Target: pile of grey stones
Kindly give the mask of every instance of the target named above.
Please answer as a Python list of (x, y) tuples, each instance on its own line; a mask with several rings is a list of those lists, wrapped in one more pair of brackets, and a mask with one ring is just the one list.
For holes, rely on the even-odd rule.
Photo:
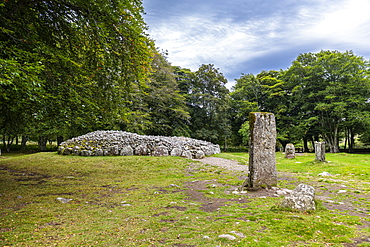
[(210, 142), (184, 137), (176, 137), (154, 136), (143, 135), (122, 131), (96, 131), (81, 136), (70, 139), (60, 144), (58, 148), (58, 153), (64, 155), (97, 156), (107, 156), (111, 155), (116, 156), (120, 155), (123, 156), (139, 155), (144, 156), (178, 156), (193, 159), (199, 159), (214, 154), (220, 153), (220, 149), (219, 145)]

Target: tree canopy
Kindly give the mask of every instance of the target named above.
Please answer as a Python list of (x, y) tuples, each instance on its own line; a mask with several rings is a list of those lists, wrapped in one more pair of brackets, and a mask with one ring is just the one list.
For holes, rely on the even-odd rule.
[(325, 140), (332, 152), (339, 152), (339, 140), (345, 140), (345, 146), (353, 150), (356, 135), (366, 143), (370, 143), (369, 131), (370, 125), (370, 95), (369, 62), (352, 52), (326, 51), (300, 54), (288, 69), (277, 71), (261, 71), (258, 75), (242, 74), (230, 92), (226, 85), (227, 81), (219, 69), (212, 64), (202, 64), (196, 72), (170, 64), (164, 52), (160, 52), (146, 33), (147, 28), (143, 18), (144, 11), (141, 0), (99, 0), (95, 1), (75, 0), (20, 0), (16, 1), (3, 1), (0, 6), (0, 131), (5, 148), (9, 149), (14, 138), (22, 137), (22, 145), (29, 139), (37, 140), (41, 149), (45, 150), (47, 140), (61, 140), (99, 129), (119, 129), (144, 134), (174, 136), (188, 136), (221, 144), (239, 145), (247, 143), (248, 127), (248, 113), (255, 111), (274, 112), (277, 121), (278, 141), (283, 148), (287, 143), (301, 144), (307, 151), (309, 142)]

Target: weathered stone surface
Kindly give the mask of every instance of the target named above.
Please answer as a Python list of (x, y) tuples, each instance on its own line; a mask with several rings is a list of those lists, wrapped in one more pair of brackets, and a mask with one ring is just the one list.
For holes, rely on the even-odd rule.
[(182, 152), (181, 157), (186, 157), (184, 158), (192, 159), (192, 153), (188, 150), (184, 151), (183, 150), (183, 154)]
[(276, 126), (274, 114), (270, 113), (252, 112), (249, 116), (250, 132), (249, 165), (249, 176), (243, 185), (250, 188), (269, 187), (273, 186), (277, 184), (277, 176), (275, 155), (276, 137)]
[(182, 152), (183, 151), (179, 148), (176, 148), (172, 149), (172, 150), (170, 154), (172, 156), (181, 156)]
[(98, 147), (95, 151), (95, 156), (103, 156), (104, 154), (103, 150), (99, 148)]
[(74, 146), (76, 147), (73, 147), (72, 151), (73, 155), (79, 155), (80, 153), (80, 147), (78, 146)]
[(315, 142), (315, 159), (316, 161), (325, 162), (325, 142)]
[(64, 148), (63, 151), (63, 153), (61, 154), (67, 155), (71, 154), (73, 149), (69, 147), (68, 148)]
[(303, 212), (305, 211), (309, 211), (316, 210), (316, 206), (314, 201), (315, 195), (315, 189), (311, 186), (304, 184), (300, 184), (294, 189), (290, 195), (285, 197), (280, 206), (284, 208), (289, 208), (294, 210), (298, 210)]
[(134, 154), (134, 152), (131, 146), (125, 145), (127, 146), (123, 146), (120, 152), (120, 155), (123, 156), (130, 156)]
[(288, 143), (285, 148), (285, 158), (291, 159), (295, 158), (295, 148), (293, 144), (289, 143)]
[(168, 156), (169, 154), (168, 148), (165, 146), (158, 146), (154, 147), (153, 155), (156, 156)]
[(205, 154), (202, 150), (198, 150), (195, 155), (195, 156), (196, 159), (200, 159), (204, 158)]
[(88, 150), (82, 150), (80, 154), (82, 156), (91, 156), (92, 155), (92, 151)]
[(137, 155), (148, 155), (148, 150), (146, 145), (142, 144), (140, 145), (138, 145), (135, 149), (134, 154)]
[[(89, 156), (93, 155), (97, 156), (104, 155), (146, 155), (165, 156), (169, 155), (174, 156), (179, 156), (189, 158), (195, 158), (196, 155), (200, 156), (209, 155), (220, 153), (219, 145), (213, 144), (209, 142), (183, 137), (146, 136), (122, 131), (95, 131), (82, 136), (76, 137), (61, 143), (58, 149), (58, 153), (67, 155), (73, 153), (73, 154), (77, 153), (82, 156)], [(73, 152), (73, 147), (79, 147), (79, 152)]]

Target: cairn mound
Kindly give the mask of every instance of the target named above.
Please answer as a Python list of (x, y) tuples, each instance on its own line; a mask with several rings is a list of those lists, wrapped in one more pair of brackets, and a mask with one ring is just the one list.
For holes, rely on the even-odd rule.
[(177, 156), (200, 159), (206, 155), (210, 155), (220, 153), (220, 149), (219, 145), (210, 142), (184, 137), (177, 137), (155, 136), (143, 135), (122, 131), (95, 131), (81, 136), (70, 139), (60, 144), (58, 148), (58, 153), (64, 155), (98, 156), (121, 155), (121, 156), (132, 155), (157, 156)]

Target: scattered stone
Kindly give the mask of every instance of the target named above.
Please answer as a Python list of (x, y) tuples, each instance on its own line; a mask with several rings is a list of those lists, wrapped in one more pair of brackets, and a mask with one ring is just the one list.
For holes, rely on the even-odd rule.
[(245, 238), (246, 236), (242, 233), (241, 233), (234, 231), (229, 232), (241, 238)]
[(59, 197), (55, 199), (57, 199), (57, 200), (63, 203), (67, 203), (73, 200), (74, 199), (68, 199), (60, 197)]
[(314, 201), (315, 193), (315, 189), (311, 186), (303, 184), (300, 184), (294, 189), (290, 195), (286, 196), (280, 205), (281, 207), (286, 208), (290, 208), (294, 210), (298, 210), (303, 212), (306, 211), (316, 210), (315, 202)]
[(188, 150), (184, 151), (183, 151), (181, 155), (181, 157), (188, 158), (188, 159), (192, 159), (192, 153)]
[(250, 134), (249, 163), (249, 175), (246, 181), (244, 182), (242, 187), (254, 188), (267, 187), (273, 186), (277, 184), (277, 177), (275, 153), (276, 139), (276, 127), (275, 116), (271, 113), (253, 112), (249, 114)]
[(293, 144), (289, 143), (288, 143), (285, 148), (285, 158), (291, 159), (295, 158), (295, 148)]
[(276, 190), (275, 195), (279, 196), (284, 195), (288, 195), (292, 193), (292, 190), (286, 189), (278, 189), (280, 190)]
[(72, 154), (75, 155), (87, 156), (118, 155), (126, 156), (131, 155), (174, 156), (179, 156), (191, 159), (195, 158), (200, 159), (206, 155), (210, 155), (220, 153), (220, 149), (219, 145), (204, 141), (185, 137), (146, 136), (122, 131), (95, 131), (81, 136), (70, 139), (60, 144), (58, 151), (59, 154), (68, 155)]
[(208, 236), (203, 236), (203, 239), (210, 239), (210, 237)]
[(18, 199), (22, 199), (23, 197), (24, 196), (19, 196), (21, 195), (17, 196)]
[(348, 191), (346, 190), (339, 190), (338, 193), (346, 193)]
[(131, 146), (127, 145), (126, 145), (122, 147), (120, 153), (121, 156), (132, 156), (134, 153), (134, 151)]
[(234, 240), (238, 239), (234, 236), (229, 234), (222, 234), (217, 237), (221, 238), (225, 238), (229, 240)]
[(198, 150), (195, 155), (195, 159), (201, 159), (205, 157), (205, 153), (203, 151), (199, 150)]
[(323, 172), (319, 174), (317, 175), (319, 176), (333, 176), (333, 175), (327, 172)]
[(169, 154), (168, 148), (164, 146), (157, 146), (154, 148), (153, 155), (156, 156), (168, 156)]
[(174, 184), (170, 184), (169, 187), (178, 187), (179, 188), (181, 186)]
[(179, 148), (176, 148), (172, 149), (172, 150), (170, 154), (172, 156), (181, 156), (182, 154), (182, 150)]

